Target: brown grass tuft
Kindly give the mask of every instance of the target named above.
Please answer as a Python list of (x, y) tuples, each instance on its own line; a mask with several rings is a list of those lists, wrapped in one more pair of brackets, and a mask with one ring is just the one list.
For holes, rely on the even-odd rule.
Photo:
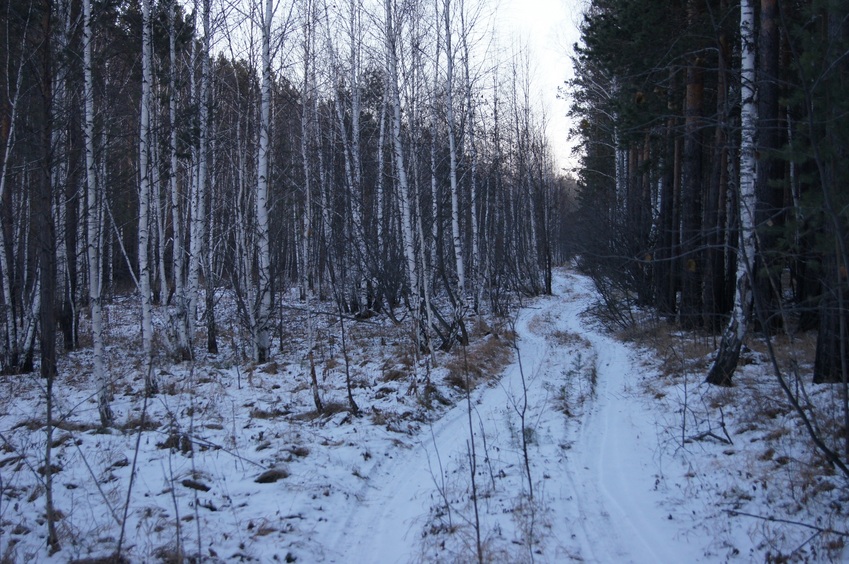
[(261, 419), (265, 420), (272, 419), (285, 416), (291, 412), (281, 410), (276, 408), (271, 410), (267, 410), (260, 408), (255, 408), (250, 411), (250, 417), (253, 419)]
[(460, 347), (454, 350), (445, 365), (448, 371), (445, 380), (451, 385), (462, 390), (473, 389), (479, 382), (491, 380), (498, 376), (512, 358), (513, 349), (510, 343), (506, 338), (491, 335), (472, 343), (464, 348)]

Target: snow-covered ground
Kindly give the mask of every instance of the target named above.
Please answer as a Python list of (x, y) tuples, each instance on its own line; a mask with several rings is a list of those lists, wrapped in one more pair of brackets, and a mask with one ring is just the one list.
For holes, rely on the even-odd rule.
[[(132, 332), (121, 338), (114, 320), (110, 365), (116, 380), (115, 411), (122, 426), (104, 434), (95, 428), (97, 415), (84, 352), (69, 355), (57, 393), (61, 421), (54, 433), (55, 493), (62, 550), (50, 557), (45, 546), (43, 467), (45, 440), (40, 382), (30, 377), (5, 377), (0, 405), (0, 554), (12, 561), (66, 561), (111, 555), (119, 541), (129, 561), (175, 561), (179, 553), (209, 561), (387, 562), (438, 561), (535, 562), (707, 562), (781, 560), (839, 561), (849, 556), (842, 543), (848, 504), (846, 480), (827, 471), (806, 442), (793, 413), (784, 407), (756, 353), (750, 353), (733, 391), (703, 386), (703, 358), (686, 358), (674, 367), (665, 356), (616, 339), (585, 313), (596, 295), (588, 279), (565, 269), (555, 276), (554, 295), (529, 301), (508, 324), (480, 325), (467, 356), (476, 386), (467, 397), (456, 385), (464, 351), (437, 356), (435, 369), (413, 354), (406, 332), (377, 322), (347, 324), (354, 396), (362, 411), (358, 417), (345, 411), (344, 356), (332, 317), (317, 323), (317, 372), (326, 413), (315, 414), (300, 319), (291, 319), (291, 332), (275, 362), (255, 367), (237, 363), (235, 350), (174, 367), (160, 359), (161, 394), (145, 403)], [(506, 349), (513, 359), (494, 374), (488, 360)], [(238, 336), (225, 330), (221, 340), (235, 345)]]

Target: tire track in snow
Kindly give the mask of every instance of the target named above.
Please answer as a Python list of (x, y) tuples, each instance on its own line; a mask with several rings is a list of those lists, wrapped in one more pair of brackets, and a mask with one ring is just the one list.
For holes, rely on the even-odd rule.
[[(421, 533), (433, 504), (438, 502), (439, 494), (434, 479), (452, 468), (468, 468), (466, 456), (469, 433), (468, 413), (465, 401), (460, 401), (437, 422), (419, 433), (415, 446), (403, 455), (377, 469), (367, 478), (369, 484), (363, 489), (360, 501), (330, 541), (329, 560), (339, 562), (410, 562), (421, 558)], [(498, 438), (510, 437), (504, 428), (505, 411), (510, 409), (510, 401), (521, 389), (521, 374), (517, 362), (507, 367), (497, 387), (480, 386), (472, 395), (475, 413), (473, 422), (477, 436), (479, 421), (483, 422), (491, 453), (497, 446), (503, 453), (512, 447), (507, 443), (496, 444)], [(538, 372), (549, 348), (545, 338), (534, 334), (528, 327), (537, 310), (526, 308), (520, 312), (515, 324), (526, 378)], [(483, 464), (482, 446), (476, 437), (478, 468)]]
[[(653, 490), (655, 486), (654, 454), (658, 448), (653, 419), (629, 388), (637, 383), (637, 365), (634, 350), (582, 323), (580, 307), (577, 302), (570, 302), (560, 317), (565, 327), (587, 339), (598, 354), (596, 399), (584, 416), (565, 471), (573, 487), (579, 508), (583, 535), (581, 545), (587, 559), (599, 562), (644, 562), (648, 563), (693, 561), (693, 554), (677, 537), (677, 524), (670, 523), (658, 504), (661, 498)], [(584, 293), (594, 293), (590, 282), (585, 278), (570, 274), (561, 282)]]
[[(668, 521), (657, 504), (661, 497), (654, 490), (654, 451), (657, 447), (652, 419), (644, 414), (646, 409), (627, 389), (630, 380), (636, 382), (634, 355), (627, 346), (586, 325), (580, 316), (594, 290), (586, 278), (561, 271), (555, 278), (555, 296), (535, 301), (537, 309), (525, 308), (519, 314), (516, 325), (525, 376), (529, 384), (529, 399), (540, 407), (548, 401), (548, 387), (560, 384), (568, 369), (569, 355), (532, 330), (534, 318), (543, 319), (554, 328), (582, 335), (590, 344), (598, 360), (598, 382), (595, 397), (588, 401), (582, 419), (566, 419), (549, 405), (539, 419), (553, 436), (546, 438), (547, 444), (536, 445), (532, 457), (536, 479), (549, 478), (544, 503), (550, 506), (549, 538), (542, 541), (539, 561), (561, 561), (566, 558), (595, 562), (674, 562), (693, 561), (685, 545), (676, 539), (677, 525)], [(407, 562), (421, 559), (422, 528), (439, 496), (434, 477), (441, 476), (437, 456), (441, 457), (442, 471), (463, 466), (469, 434), (465, 402), (459, 403), (430, 428), (421, 430), (413, 446), (374, 466), (351, 505), (347, 518), (330, 532), (324, 544), (327, 562)], [(508, 366), (498, 387), (479, 389), (472, 400), (486, 430), (490, 451), (499, 445), (503, 453), (510, 449), (510, 433), (503, 430), (511, 396), (521, 392), (521, 377), (517, 363)], [(571, 439), (575, 442), (565, 454), (558, 447)]]

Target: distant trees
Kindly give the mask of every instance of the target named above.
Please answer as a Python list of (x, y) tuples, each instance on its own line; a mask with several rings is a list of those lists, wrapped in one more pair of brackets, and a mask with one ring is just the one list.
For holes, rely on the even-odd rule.
[[(116, 291), (138, 291), (147, 394), (156, 390), (153, 366), (163, 352), (180, 361), (196, 355), (197, 337), (205, 329), (208, 350), (215, 350), (215, 292), (234, 291), (243, 323), (244, 346), (259, 363), (275, 355), (275, 304), (281, 292), (296, 285), (304, 299), (333, 297), (344, 313), (362, 317), (410, 311), (423, 353), (467, 339), (465, 320), (472, 310), (505, 312), (509, 295), (550, 291), (551, 256), (565, 256), (561, 226), (567, 219), (553, 203), (564, 201), (565, 184), (555, 171), (541, 121), (533, 112), (525, 59), (499, 60), (483, 41), (490, 24), (472, 1), (344, 2), (273, 3), (152, 0), (107, 3), (16, 0), (3, 6), (0, 23), (7, 32), (0, 51), (5, 72), (0, 75), (0, 325), (2, 372), (31, 371), (49, 319), (60, 319), (66, 350), (78, 345), (79, 311), (90, 312), (101, 423), (110, 425), (108, 356), (101, 306)], [(39, 242), (48, 232), (35, 211), (47, 209), (55, 219), (56, 272), (42, 267)], [(48, 33), (55, 41), (38, 43), (39, 18), (54, 17)], [(56, 305), (58, 314), (42, 315)]]
[[(580, 176), (579, 247), (584, 267), (593, 274), (614, 316), (625, 324), (634, 305), (652, 306), (684, 327), (717, 332), (734, 307), (733, 322), (740, 329), (745, 318), (756, 329), (770, 332), (820, 327), (814, 380), (847, 382), (847, 289), (845, 236), (847, 229), (845, 140), (849, 129), (844, 97), (836, 94), (847, 75), (847, 5), (829, 0), (788, 3), (764, 0), (751, 4), (751, 24), (741, 20), (741, 3), (728, 0), (649, 2), (595, 0), (589, 4), (582, 26), (583, 45), (577, 48), (573, 111), (584, 146)], [(736, 363), (723, 352), (709, 381), (728, 385)]]

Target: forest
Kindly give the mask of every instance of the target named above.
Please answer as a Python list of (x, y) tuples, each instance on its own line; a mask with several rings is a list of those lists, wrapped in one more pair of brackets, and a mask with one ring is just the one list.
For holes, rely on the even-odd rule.
[(690, 0), (682, 2), (591, 2), (582, 25), (583, 44), (577, 48), (573, 109), (584, 144), (580, 173), (580, 211), (574, 233), (587, 268), (600, 282), (611, 314), (625, 324), (636, 305), (654, 308), (685, 328), (725, 333), (721, 353), (708, 378), (713, 384), (730, 385), (745, 326), (770, 334), (818, 331), (814, 382), (846, 383), (846, 266), (847, 190), (846, 141), (849, 134), (845, 90), (849, 76), (849, 13), (842, 2), (726, 2)]
[[(516, 321), (531, 303), (571, 316), (552, 296), (577, 294), (582, 279), (561, 274), (566, 265), (591, 278), (598, 300), (590, 309), (610, 332), (671, 335), (702, 347), (668, 360), (663, 345), (650, 345), (685, 393), (680, 443), (684, 446), (691, 374), (705, 397), (751, 386), (752, 349), (764, 350), (761, 378), (775, 385), (768, 397), (812, 445), (816, 479), (849, 478), (849, 97), (849, 6), (838, 0), (589, 0), (584, 4), (572, 78), (561, 87), (575, 129), (551, 132), (534, 93), (532, 55), (519, 39), (500, 35), (497, 6), (472, 0), (306, 0), (302, 2), (231, 0), (8, 0), (0, 14), (0, 373), (3, 379), (0, 440), (0, 556), (14, 562), (20, 536), (44, 528), (44, 544), (29, 554), (67, 556), (68, 539), (79, 557), (107, 552), (110, 558), (216, 559), (198, 509), (230, 508), (230, 497), (202, 499), (217, 474), (201, 463), (208, 449), (266, 470), (254, 481), (286, 479), (302, 457), (316, 458), (333, 444), (346, 449), (360, 419), (414, 437), (453, 406), (466, 405), (469, 491), (460, 496), (474, 511), (470, 551), (479, 562), (492, 560), (478, 513), (478, 477), (486, 459), (493, 492), (498, 490), (486, 441), (491, 429), (473, 424), (474, 393), (517, 359), (522, 400), (510, 395), (522, 465), (520, 513), (529, 562), (546, 545), (534, 524), (547, 510), (537, 495), (530, 397), (576, 419), (596, 392), (599, 352), (585, 362), (599, 337), (583, 337), (573, 318)], [(54, 484), (76, 491), (84, 481), (90, 504), (104, 504), (113, 533), (85, 542), (85, 526), (65, 515), (69, 496)], [(143, 509), (135, 480), (142, 460), (168, 465), (164, 495), (171, 509)], [(128, 539), (157, 515), (174, 530), (166, 545), (142, 550)], [(534, 374), (523, 372), (522, 353), (571, 382), (533, 396)], [(698, 438), (732, 444), (719, 400), (694, 426), (710, 425)], [(549, 139), (569, 135), (577, 139), (575, 176), (557, 167)], [(24, 498), (43, 507), (17, 524), (3, 517)], [(309, 452), (304, 437), (332, 424), (342, 429)], [(449, 526), (430, 530), (432, 535), (453, 534), (452, 500), (440, 489)], [(259, 534), (250, 520), (251, 537), (292, 532), (280, 523)], [(248, 460), (238, 446), (265, 449), (277, 449)], [(818, 534), (845, 537), (842, 528), (819, 524)], [(11, 465), (33, 478), (1, 479)]]
[[(552, 266), (564, 260), (564, 246), (556, 242), (565, 220), (563, 203), (572, 182), (557, 173), (531, 88), (528, 53), (518, 42), (494, 36), (492, 8), (472, 2), (280, 2), (12, 0), (2, 8), (0, 170), (1, 373), (8, 376), (38, 374), (48, 433), (44, 481), (51, 491), (50, 431), (70, 415), (53, 404), (64, 364), (75, 351), (91, 351), (85, 366), (97, 404), (98, 428), (109, 429), (120, 423), (113, 408), (118, 381), (110, 306), (131, 295), (140, 337), (129, 349), (140, 354), (145, 396), (153, 398), (174, 384), (159, 376), (172, 365), (226, 349), (257, 365), (273, 361), (287, 344), (283, 307), (316, 308), (328, 302), (341, 320), (388, 319), (409, 329), (418, 354), (430, 355), (469, 343), (469, 319), (481, 312), (507, 313), (516, 299), (551, 292)], [(48, 546), (59, 547), (52, 508), (47, 510)], [(313, 356), (309, 352), (316, 410), (322, 411)], [(221, 302), (232, 306), (222, 324), (216, 308)], [(348, 381), (348, 406), (358, 412)], [(282, 299), (293, 291), (300, 307)]]
[[(78, 347), (80, 314), (90, 315), (96, 372), (107, 389), (102, 363), (102, 303), (119, 292), (135, 291), (141, 302), (142, 349), (152, 358), (152, 310), (162, 304), (173, 308), (166, 327), (169, 353), (175, 359), (190, 360), (199, 322), (204, 326), (207, 351), (217, 349), (216, 291), (234, 292), (250, 358), (261, 363), (269, 359), (278, 293), (297, 287), (301, 299), (332, 299), (346, 316), (397, 315), (399, 308), (414, 315), (420, 347), (448, 349), (467, 338), (464, 317), (469, 310), (506, 311), (509, 292), (531, 296), (550, 290), (552, 264), (563, 260), (563, 245), (556, 243), (568, 181), (555, 172), (544, 125), (533, 109), (526, 53), (493, 42), (484, 7), (453, 3), (364, 5), (354, 0), (342, 5), (315, 2), (278, 6), (274, 2), (213, 5), (211, 0), (187, 6), (174, 2), (32, 2), (11, 2), (4, 12), (2, 181), (3, 373), (32, 372), (36, 353), (51, 359), (54, 327), (60, 327), (62, 351)], [(111, 423), (106, 395), (101, 398), (101, 423)], [(41, 361), (42, 377), (50, 377), (52, 361)], [(151, 373), (147, 391), (158, 388)]]

